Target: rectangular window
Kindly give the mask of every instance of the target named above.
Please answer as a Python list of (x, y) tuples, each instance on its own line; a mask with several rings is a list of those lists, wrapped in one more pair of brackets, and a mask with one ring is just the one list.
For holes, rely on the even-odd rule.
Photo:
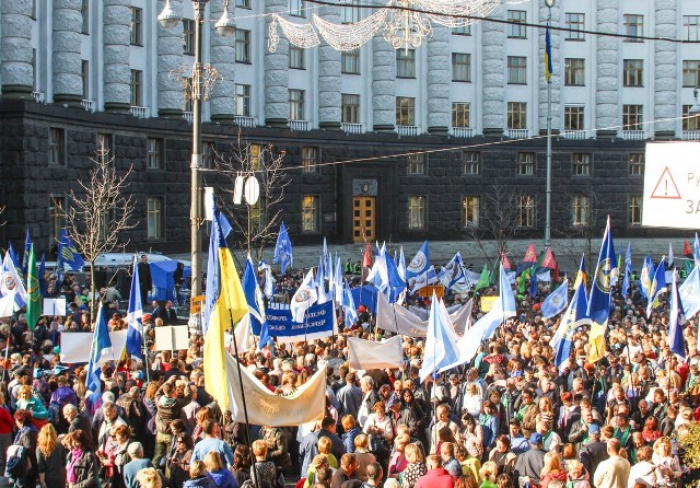
[(49, 129), (48, 148), (48, 163), (55, 165), (66, 165), (65, 136), (65, 130), (61, 128), (55, 128), (53, 127)]
[(397, 71), (396, 78), (416, 78), (415, 49), (396, 49), (396, 63)]
[(465, 175), (478, 175), (480, 168), (480, 153), (473, 151), (466, 151), (462, 154), (463, 164), (463, 171)]
[(112, 134), (106, 133), (97, 133), (97, 151), (104, 152), (106, 158), (114, 158), (113, 143), (113, 138)]
[(292, 16), (305, 17), (305, 4), (304, 0), (289, 0), (288, 9), (288, 14)]
[(37, 91), (37, 51), (34, 47), (34, 49), (32, 49), (32, 55), (31, 64), (33, 76), (33, 91)]
[(457, 35), (464, 35), (468, 36), (471, 35), (471, 24), (466, 24), (456, 27), (455, 26), (452, 30), (452, 34)]
[(162, 240), (164, 236), (163, 233), (163, 199), (158, 197), (149, 197), (147, 200), (147, 240)]
[(589, 225), (591, 212), (590, 199), (588, 196), (577, 195), (572, 198), (572, 225), (575, 227), (586, 227)]
[(190, 19), (183, 19), (183, 54), (188, 55), (195, 55), (195, 21)]
[(408, 205), (409, 220), (408, 225), (409, 230), (421, 230), (425, 229), (425, 211), (426, 197), (422, 196), (409, 196)]
[(630, 36), (630, 37), (623, 39), (627, 42), (643, 42), (643, 40), (635, 38), (639, 36), (643, 36), (643, 15), (631, 14), (625, 14), (623, 17), (625, 35)]
[(457, 102), (452, 104), (452, 127), (465, 128), (470, 127), (470, 103), (459, 103)]
[(408, 155), (408, 175), (422, 175), (426, 173), (425, 167), (426, 165), (427, 155), (424, 153), (413, 152)]
[(186, 77), (183, 81), (184, 86), (183, 87), (183, 92), (184, 112), (193, 112), (193, 97), (191, 96), (193, 85), (193, 81), (191, 77)]
[(588, 153), (573, 153), (573, 176), (591, 176), (591, 155)]
[(508, 84), (526, 84), (527, 62), (527, 58), (519, 56), (508, 56), (507, 60), (508, 68)]
[(623, 105), (623, 129), (630, 131), (638, 131), (643, 130), (643, 105)]
[(242, 63), (250, 63), (250, 31), (240, 29), (236, 29), (235, 34), (235, 62)]
[(215, 147), (215, 143), (212, 141), (203, 141), (202, 144), (201, 165), (203, 168), (210, 169), (214, 167)]
[(700, 41), (700, 15), (683, 15), (683, 34), (684, 40), (691, 41)]
[(304, 49), (296, 46), (291, 45), (289, 51), (289, 68), (294, 69), (305, 69)]
[(471, 63), (471, 55), (464, 53), (452, 53), (452, 81), (463, 82), (471, 82), (471, 71), (470, 67)]
[(584, 130), (584, 106), (574, 105), (568, 105), (564, 107), (564, 130)]
[(318, 197), (306, 195), (302, 199), (302, 232), (318, 232), (318, 218), (319, 214), (318, 207)]
[(580, 41), (585, 40), (585, 33), (583, 32), (585, 28), (585, 14), (581, 13), (565, 13), (565, 24), (567, 32), (566, 40), (573, 40)]
[(314, 146), (306, 146), (302, 148), (302, 167), (304, 172), (316, 172), (319, 156), (319, 148)]
[(341, 98), (342, 104), (342, 122), (354, 124), (360, 123), (360, 94), (342, 94)]
[(354, 23), (358, 23), (361, 19), (360, 0), (346, 0), (342, 6), (341, 17), (341, 21), (343, 24)]
[(67, 211), (66, 198), (61, 196), (49, 196), (49, 219), (50, 223), (49, 230), (49, 242), (54, 243), (58, 241), (61, 231), (65, 226), (65, 212)]
[(700, 131), (700, 116), (696, 115), (691, 116), (690, 112), (692, 105), (683, 105), (682, 110), (683, 114), (682, 123), (682, 131)]
[(236, 115), (246, 117), (250, 116), (250, 108), (251, 86), (243, 84), (236, 84)]
[(341, 55), (341, 72), (345, 74), (360, 74), (360, 50), (358, 49), (348, 51), (343, 51)]
[(531, 176), (535, 174), (535, 154), (528, 152), (521, 152), (516, 156), (518, 157), (517, 168), (517, 174), (521, 176)]
[(142, 9), (135, 7), (130, 7), (131, 11), (130, 34), (130, 44), (140, 46), (142, 45), (143, 13)]
[(89, 60), (81, 60), (81, 70), (82, 92), (82, 96), (83, 100), (90, 100), (89, 82), (90, 78), (89, 73)]
[(508, 102), (507, 108), (508, 112), (507, 117), (508, 129), (527, 129), (527, 104), (524, 102)]
[(143, 82), (143, 72), (140, 70), (131, 70), (130, 89), (130, 102), (131, 106), (139, 107), (143, 106), (142, 90)]
[(518, 202), (518, 227), (527, 228), (532, 228), (535, 224), (535, 197), (532, 195), (520, 195)]
[(526, 17), (526, 11), (516, 10), (508, 10), (507, 18), (508, 22), (508, 38), (519, 38), (524, 39), (527, 37), (526, 32), (526, 28), (523, 24), (527, 22)]
[(643, 60), (639, 59), (625, 59), (623, 62), (623, 86), (630, 87), (643, 87)]
[(305, 93), (303, 90), (293, 89), (289, 89), (289, 120), (305, 120)]
[(581, 58), (566, 58), (564, 66), (565, 76), (565, 86), (585, 86), (585, 59)]
[(235, 4), (236, 8), (242, 8), (249, 9), (251, 8), (250, 4), (250, 0), (235, 0)]
[(644, 175), (645, 159), (645, 153), (630, 153), (630, 175), (640, 176)]
[(695, 87), (699, 86), (700, 82), (700, 60), (683, 60), (683, 87)]
[(82, 34), (89, 34), (90, 31), (89, 26), (90, 17), (89, 14), (89, 0), (82, 0), (81, 7), (81, 12), (82, 28), (81, 30)]
[(463, 199), (464, 218), (463, 223), (464, 227), (469, 227), (474, 228), (479, 226), (479, 211), (480, 197), (476, 196), (464, 196)]
[(396, 97), (396, 126), (415, 126), (415, 98), (409, 97)]
[(147, 169), (154, 170), (163, 169), (163, 140), (155, 138), (149, 138), (147, 141), (148, 156), (147, 157)]
[(642, 219), (642, 196), (638, 195), (633, 195), (635, 196), (630, 196), (629, 213), (629, 226), (637, 226), (641, 225)]

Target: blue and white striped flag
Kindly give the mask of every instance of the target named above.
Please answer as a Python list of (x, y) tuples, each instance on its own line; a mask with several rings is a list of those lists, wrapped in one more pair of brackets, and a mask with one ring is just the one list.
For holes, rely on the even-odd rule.
[(93, 336), (90, 357), (87, 368), (86, 386), (91, 392), (99, 394), (101, 391), (101, 384), (100, 379), (101, 367), (100, 365), (103, 358), (112, 351), (112, 344), (108, 329), (106, 316), (103, 303), (101, 301), (97, 313)]
[(136, 257), (134, 257), (133, 266), (133, 270), (127, 314), (126, 319), (128, 326), (127, 333), (126, 350), (128, 354), (138, 359), (143, 359), (143, 327), (142, 322), (143, 312), (141, 300), (141, 291)]

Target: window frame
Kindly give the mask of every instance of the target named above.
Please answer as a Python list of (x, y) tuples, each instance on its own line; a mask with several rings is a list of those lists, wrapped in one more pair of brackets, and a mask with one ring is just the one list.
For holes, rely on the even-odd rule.
[[(463, 128), (470, 128), (470, 102), (452, 102), (452, 127)], [(465, 124), (459, 119), (463, 119), (466, 118), (466, 125), (462, 125), (459, 123)]]
[(576, 153), (576, 152), (572, 154), (572, 176), (581, 177), (592, 176), (592, 153)]
[(237, 28), (235, 32), (234, 58), (234, 62), (240, 64), (251, 64), (251, 31)]
[(85, 59), (81, 59), (81, 72), (82, 90), (82, 94), (83, 100), (90, 100), (90, 67), (89, 60)]
[(565, 58), (564, 67), (564, 86), (580, 87), (585, 86), (585, 58)]
[(320, 160), (320, 146), (302, 146), (302, 171), (306, 173), (314, 173), (318, 171), (318, 167), (317, 166)]
[(305, 18), (306, 16), (306, 11), (305, 4), (304, 0), (289, 0), (288, 5), (288, 12), (287, 12), (289, 16)]
[(114, 136), (112, 133), (102, 132), (96, 132), (96, 151), (107, 150), (106, 154), (110, 158), (115, 157), (114, 150)]
[(90, 0), (81, 0), (81, 23), (82, 21), (81, 30), (81, 34), (88, 35), (90, 34), (90, 9), (89, 4)]
[(318, 195), (303, 195), (301, 205), (301, 217), (302, 233), (319, 233), (319, 208), (320, 208)]
[(238, 8), (251, 9), (250, 2), (250, 0), (235, 0), (235, 8)]
[(65, 212), (68, 210), (67, 205), (67, 197), (64, 195), (49, 194), (48, 210), (49, 216), (49, 241), (52, 245), (58, 241), (61, 231), (66, 225), (66, 221)]
[[(396, 96), (396, 126), (414, 127), (416, 126), (415, 101), (415, 97)], [(405, 115), (408, 119), (403, 119)], [(408, 123), (401, 123), (403, 122), (410, 122)]]
[(462, 154), (463, 171), (463, 175), (470, 176), (476, 176), (480, 174), (480, 157), (481, 153), (478, 151), (464, 151)]
[(463, 216), (462, 223), (464, 228), (479, 228), (480, 206), (480, 196), (476, 195), (464, 195), (462, 199), (462, 205), (463, 209), (462, 216)]
[(343, 51), (341, 54), (341, 74), (348, 74), (359, 75), (361, 71), (360, 59), (361, 57), (361, 50), (358, 48), (353, 50), (347, 51)]
[(644, 15), (640, 14), (623, 14), (623, 20), (624, 32), (625, 36), (633, 36), (631, 37), (625, 37), (623, 42), (645, 42), (641, 39), (637, 39), (633, 37), (644, 35)]
[(416, 175), (422, 176), (427, 175), (428, 154), (424, 153), (425, 152), (410, 151), (407, 157), (407, 174), (415, 176)]
[(202, 140), (201, 159), (201, 167), (206, 169), (210, 169), (214, 168), (214, 160), (216, 152), (215, 147), (215, 143), (216, 142), (212, 141)]
[(289, 88), (288, 91), (289, 119), (290, 121), (295, 120), (301, 121), (306, 120), (305, 111), (305, 90), (297, 89), (293, 89)]
[(628, 227), (638, 227), (642, 225), (643, 199), (642, 195), (630, 195), (628, 205)]
[(687, 87), (694, 88), (700, 85), (700, 60), (694, 60), (683, 60), (682, 65), (682, 79), (683, 77), (682, 86)]
[[(566, 30), (567, 34), (565, 40), (574, 41), (585, 41), (585, 20), (585, 13), (573, 12), (567, 12), (565, 15), (565, 25), (569, 28)], [(575, 29), (571, 28), (574, 26), (578, 27)]]
[(571, 206), (572, 211), (571, 226), (575, 228), (586, 228), (590, 226), (591, 214), (591, 198), (587, 195), (573, 195)]
[(150, 242), (155, 241), (163, 241), (165, 237), (165, 221), (164, 214), (165, 204), (164, 197), (147, 197), (146, 208), (146, 240)]
[[(683, 15), (682, 19), (683, 23), (684, 39), (688, 41), (700, 41), (700, 15)], [(691, 35), (691, 30), (694, 30), (694, 35)], [(694, 23), (690, 22), (694, 19)]]
[(130, 6), (130, 45), (135, 46), (143, 46), (143, 9), (135, 6)]
[[(623, 112), (622, 119), (623, 130), (628, 131), (644, 131), (644, 104), (624, 104), (622, 107)], [(638, 122), (629, 123), (629, 117), (634, 117), (638, 119)]]
[(519, 24), (527, 24), (527, 11), (523, 10), (507, 10), (508, 32), (507, 37), (514, 39), (527, 39), (527, 27)]
[(527, 102), (507, 102), (507, 129), (527, 129)]
[[(564, 105), (564, 130), (580, 131), (585, 130), (585, 105)], [(576, 123), (572, 124), (575, 119)]]
[(131, 69), (130, 88), (130, 102), (132, 107), (143, 107), (143, 71), (139, 70)]
[(471, 53), (452, 52), (452, 82), (471, 82)]
[(182, 19), (183, 29), (183, 55), (194, 56), (195, 52), (195, 20), (191, 19), (184, 18)]
[(527, 84), (527, 56), (507, 56), (508, 84), (525, 85)]
[(408, 231), (421, 231), (426, 230), (427, 202), (427, 196), (423, 195), (409, 195), (407, 204), (408, 216)]
[(529, 228), (531, 229), (536, 227), (536, 204), (537, 206), (536, 195), (527, 194), (523, 195), (520, 195), (518, 199), (517, 215), (517, 228)]
[(645, 166), (645, 152), (634, 152), (630, 153), (629, 162), (629, 172), (630, 176), (644, 176)]
[(165, 146), (164, 139), (160, 138), (149, 137), (147, 140), (147, 148), (146, 169), (150, 171), (157, 171), (165, 169)]
[(517, 171), (516, 169), (517, 176), (535, 176), (536, 172), (536, 161), (535, 152), (522, 151), (517, 153)]
[(289, 69), (306, 70), (305, 55), (305, 50), (302, 48), (296, 46), (290, 45), (289, 50)]
[[(341, 95), (341, 123), (359, 124), (361, 120), (361, 109), (360, 105), (361, 99), (361, 94), (343, 93)], [(350, 118), (346, 116), (350, 114)], [(352, 100), (349, 99), (353, 96)]]
[(51, 126), (49, 129), (47, 141), (47, 163), (51, 166), (67, 166), (66, 138), (67, 136), (65, 128)]
[(416, 49), (402, 49), (396, 49), (396, 79), (416, 79)]
[(623, 59), (623, 87), (643, 87), (644, 59)]
[[(236, 102), (235, 111), (236, 111), (235, 115), (245, 117), (250, 117), (251, 111), (251, 85), (243, 84), (235, 84), (235, 91), (236, 95), (235, 104)], [(239, 91), (239, 86), (243, 92), (241, 94)], [(238, 109), (243, 108), (243, 113)]]

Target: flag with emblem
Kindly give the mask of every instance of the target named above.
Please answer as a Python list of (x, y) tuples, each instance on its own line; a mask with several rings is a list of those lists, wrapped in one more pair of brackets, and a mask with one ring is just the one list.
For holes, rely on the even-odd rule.
[(542, 305), (541, 310), (543, 318), (547, 319), (555, 316), (562, 312), (566, 308), (568, 299), (568, 291), (569, 281), (567, 278), (556, 290), (548, 295)]
[(5, 255), (0, 273), (0, 291), (4, 297), (10, 293), (15, 293), (15, 303), (18, 310), (26, 306), (27, 302), (27, 293), (22, 281), (20, 278), (9, 251)]

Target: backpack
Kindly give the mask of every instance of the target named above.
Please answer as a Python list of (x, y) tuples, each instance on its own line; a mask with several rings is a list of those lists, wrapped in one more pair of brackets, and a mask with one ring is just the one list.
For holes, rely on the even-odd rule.
[(22, 479), (26, 474), (26, 458), (24, 454), (24, 446), (14, 444), (9, 446), (6, 453), (6, 457), (5, 476), (15, 479)]

